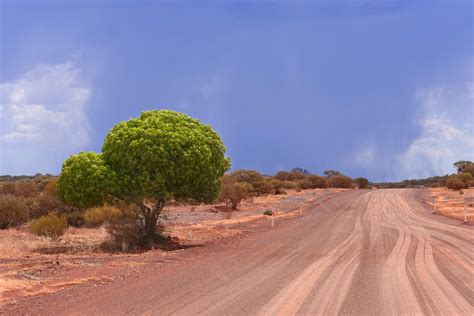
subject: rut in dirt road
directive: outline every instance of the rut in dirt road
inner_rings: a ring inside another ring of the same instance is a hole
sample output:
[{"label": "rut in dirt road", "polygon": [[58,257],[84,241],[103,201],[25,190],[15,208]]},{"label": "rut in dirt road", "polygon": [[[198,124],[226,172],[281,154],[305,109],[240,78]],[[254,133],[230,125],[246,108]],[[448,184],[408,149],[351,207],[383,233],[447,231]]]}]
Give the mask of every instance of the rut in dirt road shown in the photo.
[{"label": "rut in dirt road", "polygon": [[93,291],[80,300],[66,300],[55,307],[50,305],[46,310],[61,313],[132,313],[189,315],[193,314],[216,315],[258,314],[263,315],[321,314],[392,315],[436,314],[473,315],[474,294],[472,261],[473,257],[472,236],[473,228],[454,221],[442,220],[431,214],[417,198],[421,190],[402,190],[350,191],[338,194],[329,201],[320,201],[306,211],[304,216],[284,222],[268,231],[251,235],[231,249],[203,256],[168,273],[155,273],[149,268],[146,278],[118,287],[113,284],[100,291]]}]

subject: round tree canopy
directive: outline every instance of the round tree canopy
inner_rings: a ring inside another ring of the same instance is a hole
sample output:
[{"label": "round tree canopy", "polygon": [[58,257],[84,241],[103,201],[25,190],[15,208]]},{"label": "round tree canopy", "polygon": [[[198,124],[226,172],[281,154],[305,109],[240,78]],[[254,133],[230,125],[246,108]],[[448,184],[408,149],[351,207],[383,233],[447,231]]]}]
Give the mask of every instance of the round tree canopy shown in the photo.
[{"label": "round tree canopy", "polygon": [[220,188],[219,179],[229,167],[230,163],[225,156],[225,147],[217,133],[209,126],[201,124],[199,121],[184,114],[168,110],[155,110],[142,113],[139,118],[135,118],[118,124],[108,133],[102,149],[104,163],[116,175],[117,183],[115,194],[120,197],[133,200],[142,200],[148,198],[157,198],[165,200],[172,198],[176,199],[191,198],[202,201],[212,201],[218,196]]},{"label": "round tree canopy", "polygon": [[114,189],[114,173],[105,166],[102,155],[93,152],[81,153],[69,157],[63,164],[62,171],[57,183],[57,192],[59,197],[64,201],[69,204],[79,208],[87,208],[101,205],[107,197]]}]

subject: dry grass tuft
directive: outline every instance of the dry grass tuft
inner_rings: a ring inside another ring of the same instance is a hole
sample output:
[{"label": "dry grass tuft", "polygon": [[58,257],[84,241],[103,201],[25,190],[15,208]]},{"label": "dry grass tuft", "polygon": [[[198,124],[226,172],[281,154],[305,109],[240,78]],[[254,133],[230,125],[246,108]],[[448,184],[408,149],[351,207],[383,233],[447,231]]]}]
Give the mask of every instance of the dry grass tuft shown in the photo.
[{"label": "dry grass tuft", "polygon": [[40,252],[53,253],[61,249],[66,249],[74,252],[87,251],[96,251],[100,246],[109,236],[104,227],[96,229],[80,228],[71,228],[60,238],[56,240],[41,236],[36,236],[27,231],[14,229],[0,230],[0,258],[14,258],[28,255],[35,252]]}]

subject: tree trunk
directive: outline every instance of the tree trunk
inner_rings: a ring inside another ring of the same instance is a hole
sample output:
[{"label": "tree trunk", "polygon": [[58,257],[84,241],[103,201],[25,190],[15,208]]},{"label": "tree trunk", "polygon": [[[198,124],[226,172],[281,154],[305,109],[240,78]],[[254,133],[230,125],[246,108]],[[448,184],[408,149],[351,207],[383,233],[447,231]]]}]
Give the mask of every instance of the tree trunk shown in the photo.
[{"label": "tree trunk", "polygon": [[147,205],[142,202],[140,206],[142,213],[144,221],[144,236],[145,242],[149,243],[149,244],[153,243],[156,239],[157,235],[156,230],[158,219],[163,209],[165,202],[164,200],[157,200],[157,202],[152,205]]}]

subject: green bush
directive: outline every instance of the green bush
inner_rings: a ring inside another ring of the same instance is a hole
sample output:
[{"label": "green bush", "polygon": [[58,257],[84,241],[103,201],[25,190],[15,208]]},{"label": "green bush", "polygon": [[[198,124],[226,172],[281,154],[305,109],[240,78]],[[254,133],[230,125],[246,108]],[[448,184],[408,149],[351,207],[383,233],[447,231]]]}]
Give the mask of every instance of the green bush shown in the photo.
[{"label": "green bush", "polygon": [[265,210],[263,213],[263,215],[265,215],[269,216],[273,215],[273,211],[271,210]]},{"label": "green bush", "polygon": [[41,236],[45,236],[53,238],[58,238],[56,237],[62,236],[68,227],[68,223],[65,215],[58,216],[58,215],[54,213],[49,213],[51,214],[46,215],[32,221],[30,227],[32,232],[36,235]]},{"label": "green bush", "polygon": [[111,223],[116,222],[120,219],[122,214],[119,209],[112,206],[104,205],[106,206],[92,208],[85,211],[84,215],[84,219],[87,226],[92,227],[96,227],[106,223]]},{"label": "green bush", "polygon": [[11,195],[0,195],[0,229],[5,229],[15,227],[20,225],[28,221],[28,208],[26,204],[22,201],[16,197]]}]

